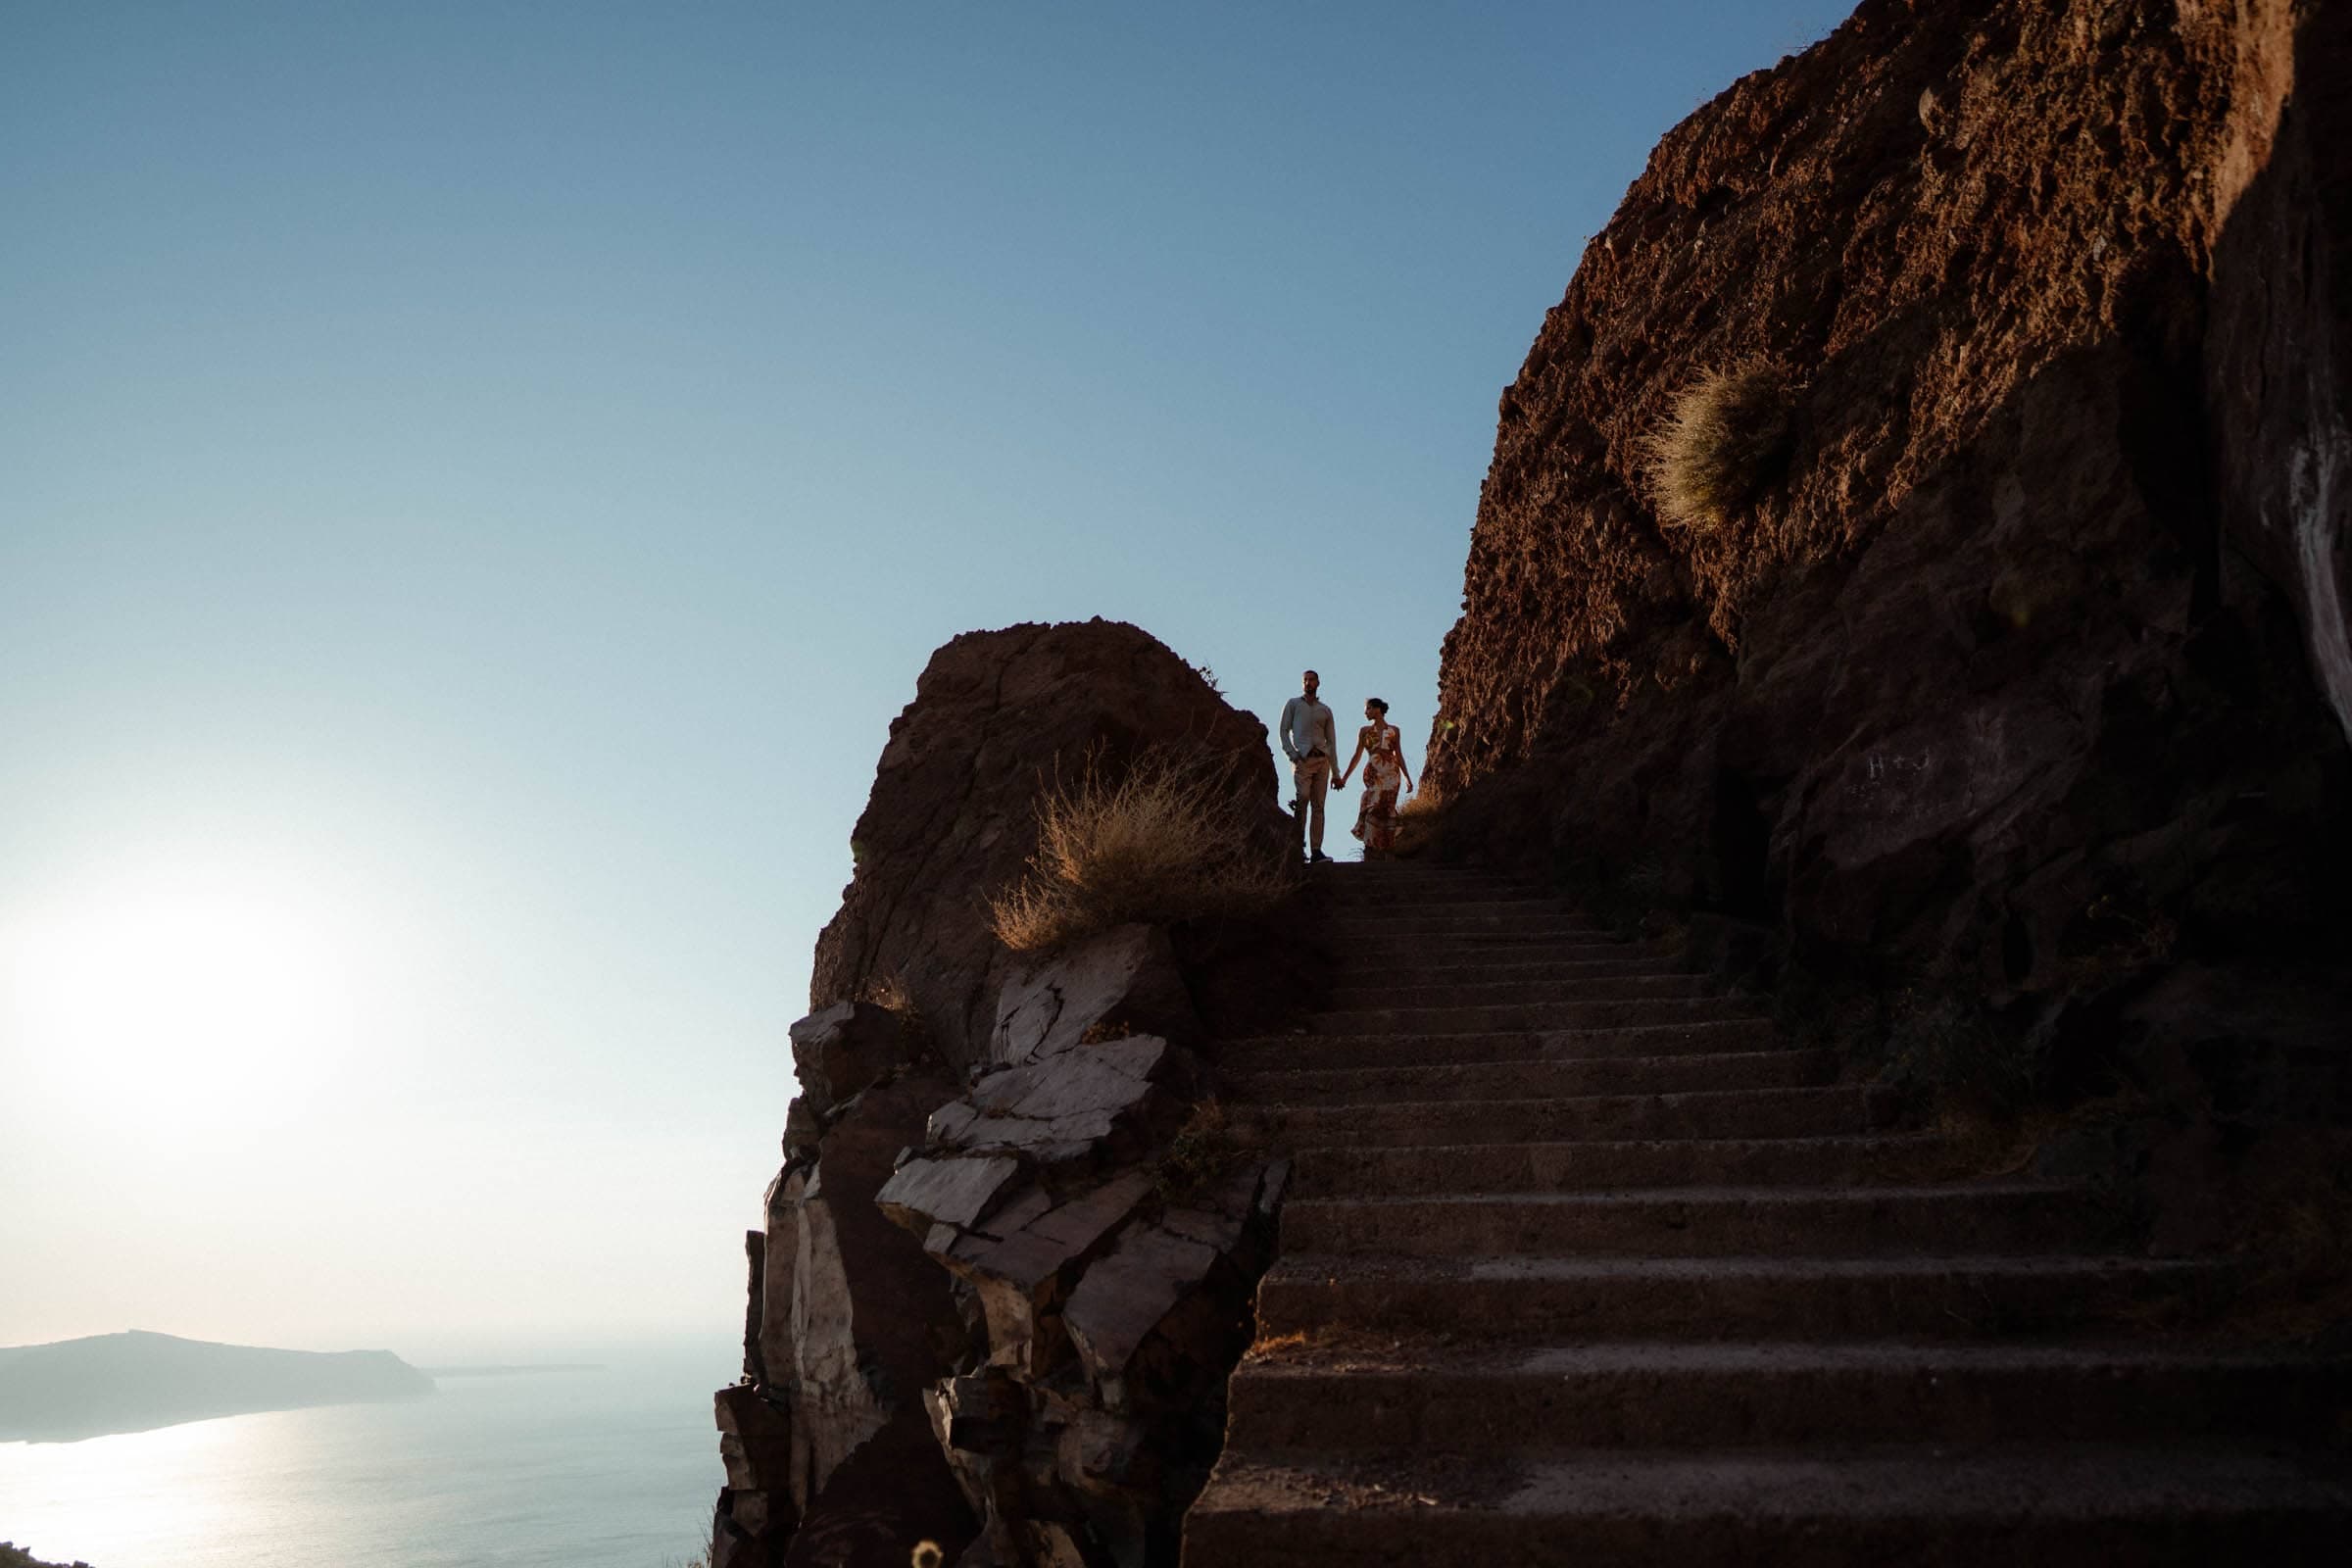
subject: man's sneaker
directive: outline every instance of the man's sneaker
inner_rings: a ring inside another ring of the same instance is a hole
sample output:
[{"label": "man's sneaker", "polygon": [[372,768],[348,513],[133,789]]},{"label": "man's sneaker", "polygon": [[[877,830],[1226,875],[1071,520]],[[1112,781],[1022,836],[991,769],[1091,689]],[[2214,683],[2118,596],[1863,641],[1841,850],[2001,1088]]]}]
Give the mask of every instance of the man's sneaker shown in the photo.
[{"label": "man's sneaker", "polygon": [[1310,858],[1310,863],[1332,863],[1332,858],[1320,851],[1314,851]]}]

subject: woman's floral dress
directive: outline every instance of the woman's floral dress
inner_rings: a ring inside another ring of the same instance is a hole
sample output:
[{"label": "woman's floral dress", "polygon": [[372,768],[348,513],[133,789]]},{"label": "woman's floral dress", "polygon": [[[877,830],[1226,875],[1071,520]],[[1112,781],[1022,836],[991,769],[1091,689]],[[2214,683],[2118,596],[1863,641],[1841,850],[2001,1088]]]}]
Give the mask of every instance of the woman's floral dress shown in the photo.
[{"label": "woman's floral dress", "polygon": [[1397,803],[1402,774],[1399,730],[1394,725],[1365,726],[1367,753],[1364,762],[1358,820],[1351,834],[1361,840],[1367,854],[1388,852],[1394,848],[1397,829]]}]

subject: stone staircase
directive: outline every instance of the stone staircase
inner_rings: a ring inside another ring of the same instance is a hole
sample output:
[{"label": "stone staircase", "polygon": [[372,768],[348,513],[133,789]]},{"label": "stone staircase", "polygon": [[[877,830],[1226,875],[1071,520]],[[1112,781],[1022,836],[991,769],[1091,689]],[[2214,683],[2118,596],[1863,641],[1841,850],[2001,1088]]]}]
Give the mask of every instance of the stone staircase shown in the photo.
[{"label": "stone staircase", "polygon": [[2227,1263],[2138,1256],[2087,1194],[2044,1181],[1969,1179],[1962,1153],[1937,1136],[1889,1127],[1884,1104],[1819,1054],[1786,1048],[1761,1008],[1612,939],[1569,908],[1479,874],[1391,864],[1328,869],[1342,967],[1332,1005],[1301,1034],[1231,1043],[1225,1054],[1237,1113],[1297,1153],[1279,1258],[1258,1289],[1259,1344],[1231,1382],[1226,1453],[1185,1525],[1185,1568],[1616,1564],[2263,1564],[2352,1561],[2347,1365],[2283,1351],[2220,1347],[2157,1326],[2225,1298],[2236,1277]]}]

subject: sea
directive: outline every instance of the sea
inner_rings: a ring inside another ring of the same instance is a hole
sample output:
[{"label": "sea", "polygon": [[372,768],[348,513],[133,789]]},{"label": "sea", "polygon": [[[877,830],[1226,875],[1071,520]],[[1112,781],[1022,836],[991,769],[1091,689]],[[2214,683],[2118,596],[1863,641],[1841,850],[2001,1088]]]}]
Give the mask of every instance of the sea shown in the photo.
[{"label": "sea", "polygon": [[410,1399],[248,1414],[64,1444],[0,1443],[0,1535],[44,1561],[113,1568],[674,1568],[701,1560],[721,1477],[710,1395],[737,1376],[740,1347],[719,1345],[566,1355],[561,1369],[436,1375],[437,1392]]}]

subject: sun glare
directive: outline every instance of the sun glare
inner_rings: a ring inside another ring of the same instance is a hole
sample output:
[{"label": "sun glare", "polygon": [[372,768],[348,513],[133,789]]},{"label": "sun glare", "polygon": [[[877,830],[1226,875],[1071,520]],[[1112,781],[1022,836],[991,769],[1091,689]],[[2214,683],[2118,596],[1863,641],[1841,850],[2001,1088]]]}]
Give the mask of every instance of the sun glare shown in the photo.
[{"label": "sun glare", "polygon": [[290,899],[224,880],[218,885],[162,885],[117,891],[26,918],[0,937],[0,1049],[79,1114],[150,1127],[226,1128],[267,1122],[298,1106],[343,1046],[351,1027],[348,967],[328,927]]}]

